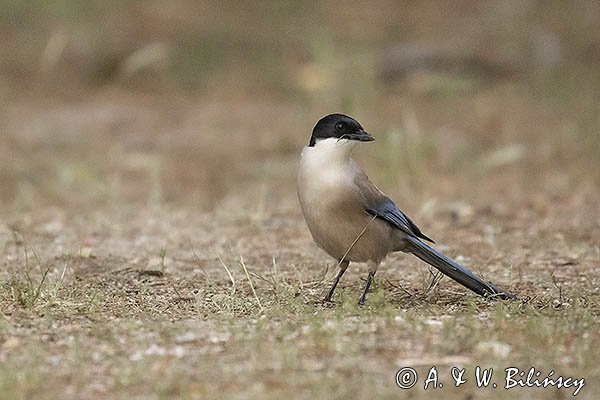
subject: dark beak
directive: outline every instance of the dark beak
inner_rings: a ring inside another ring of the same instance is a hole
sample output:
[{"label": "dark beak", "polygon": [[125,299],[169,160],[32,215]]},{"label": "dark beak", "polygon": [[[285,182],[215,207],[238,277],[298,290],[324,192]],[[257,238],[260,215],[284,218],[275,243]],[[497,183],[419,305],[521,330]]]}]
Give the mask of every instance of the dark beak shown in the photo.
[{"label": "dark beak", "polygon": [[364,130],[360,130],[353,133],[344,135],[339,139],[346,138],[344,139],[355,140],[365,142],[370,142],[375,140],[375,138],[365,131]]}]

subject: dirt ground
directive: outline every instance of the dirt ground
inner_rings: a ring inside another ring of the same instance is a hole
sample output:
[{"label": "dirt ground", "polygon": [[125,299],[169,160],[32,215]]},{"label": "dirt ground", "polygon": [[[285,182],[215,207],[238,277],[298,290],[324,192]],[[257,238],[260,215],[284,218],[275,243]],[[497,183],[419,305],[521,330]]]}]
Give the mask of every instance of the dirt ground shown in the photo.
[{"label": "dirt ground", "polygon": [[[571,399],[576,387],[505,387],[508,368],[538,372],[537,379],[567,377],[586,382],[575,398],[596,399],[600,394],[600,70],[600,6],[595,2],[450,1],[422,2],[270,2],[258,5],[177,0],[170,2],[95,2],[5,2],[0,22],[0,399],[342,398]],[[514,302],[487,302],[407,254],[392,254],[382,264],[365,307],[356,305],[366,274],[366,265],[350,265],[331,305],[320,302],[336,272],[335,263],[312,242],[294,192],[298,158],[316,120],[332,111],[354,115],[377,140],[358,147],[355,157],[373,179],[447,254],[522,299]],[[407,390],[396,385],[396,372],[408,366],[418,373],[418,384]],[[476,367],[493,368],[493,386],[477,388],[475,373]],[[443,387],[423,389],[434,365]],[[455,388],[452,367],[464,368],[467,382]]]}]

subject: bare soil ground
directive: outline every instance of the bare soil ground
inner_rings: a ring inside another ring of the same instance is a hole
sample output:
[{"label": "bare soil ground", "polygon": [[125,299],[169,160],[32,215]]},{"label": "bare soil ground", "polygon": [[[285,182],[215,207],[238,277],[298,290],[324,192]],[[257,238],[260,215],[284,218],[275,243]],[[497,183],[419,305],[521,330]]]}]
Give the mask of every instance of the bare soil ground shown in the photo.
[{"label": "bare soil ground", "polygon": [[[599,396],[600,296],[600,33],[592,29],[600,13],[598,6],[520,6],[507,2],[485,2],[490,8],[466,2],[394,6],[358,6],[340,16],[334,4],[301,10],[290,5],[258,9],[176,1],[165,7],[128,1],[108,12],[92,1],[93,8],[110,30],[96,33],[94,18],[80,9],[23,10],[13,4],[15,15],[2,21],[8,41],[1,47],[0,176],[0,399],[115,398],[448,398],[570,398],[575,388],[504,388],[504,368],[537,369],[542,380],[553,369],[556,375],[586,379],[577,398],[594,399]],[[356,306],[366,272],[365,265],[352,265],[338,289],[334,305],[320,302],[335,272],[335,263],[313,244],[297,204],[295,189],[296,162],[316,119],[335,110],[355,115],[378,140],[357,150],[356,157],[377,184],[450,256],[523,299],[516,302],[486,302],[448,279],[439,280],[427,266],[409,255],[395,254],[383,262],[365,307]],[[438,51],[459,67],[464,57],[516,70],[500,77],[487,70],[428,68],[427,61],[389,78],[377,76],[386,48],[398,42],[431,48],[423,43],[450,43]],[[415,367],[420,381],[409,391],[397,387],[396,372],[404,367]],[[497,388],[476,388],[474,367],[493,368]],[[423,390],[424,380],[431,367],[436,365],[443,388]],[[450,368],[466,367],[468,383],[454,388]],[[461,52],[447,51],[455,41],[443,38],[461,38]],[[349,28],[366,19],[379,28]]]}]

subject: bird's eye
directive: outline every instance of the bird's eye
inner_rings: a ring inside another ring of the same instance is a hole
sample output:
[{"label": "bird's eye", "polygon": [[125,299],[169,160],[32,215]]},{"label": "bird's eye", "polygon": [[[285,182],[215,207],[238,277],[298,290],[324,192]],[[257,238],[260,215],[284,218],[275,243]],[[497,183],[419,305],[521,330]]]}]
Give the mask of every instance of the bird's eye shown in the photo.
[{"label": "bird's eye", "polygon": [[335,124],[335,130],[342,133],[346,131],[347,125],[348,124],[341,122],[339,122]]}]

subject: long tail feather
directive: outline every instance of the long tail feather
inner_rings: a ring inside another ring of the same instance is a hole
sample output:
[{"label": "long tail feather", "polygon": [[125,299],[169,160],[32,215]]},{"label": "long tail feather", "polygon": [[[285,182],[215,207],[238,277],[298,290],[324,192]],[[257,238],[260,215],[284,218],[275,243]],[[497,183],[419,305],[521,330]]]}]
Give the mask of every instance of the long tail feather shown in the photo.
[{"label": "long tail feather", "polygon": [[418,238],[408,237],[410,244],[407,250],[420,259],[436,268],[449,277],[480,295],[486,297],[501,299],[503,300],[516,299],[516,296],[502,290],[490,283],[484,281],[475,275],[469,270],[421,241]]}]

